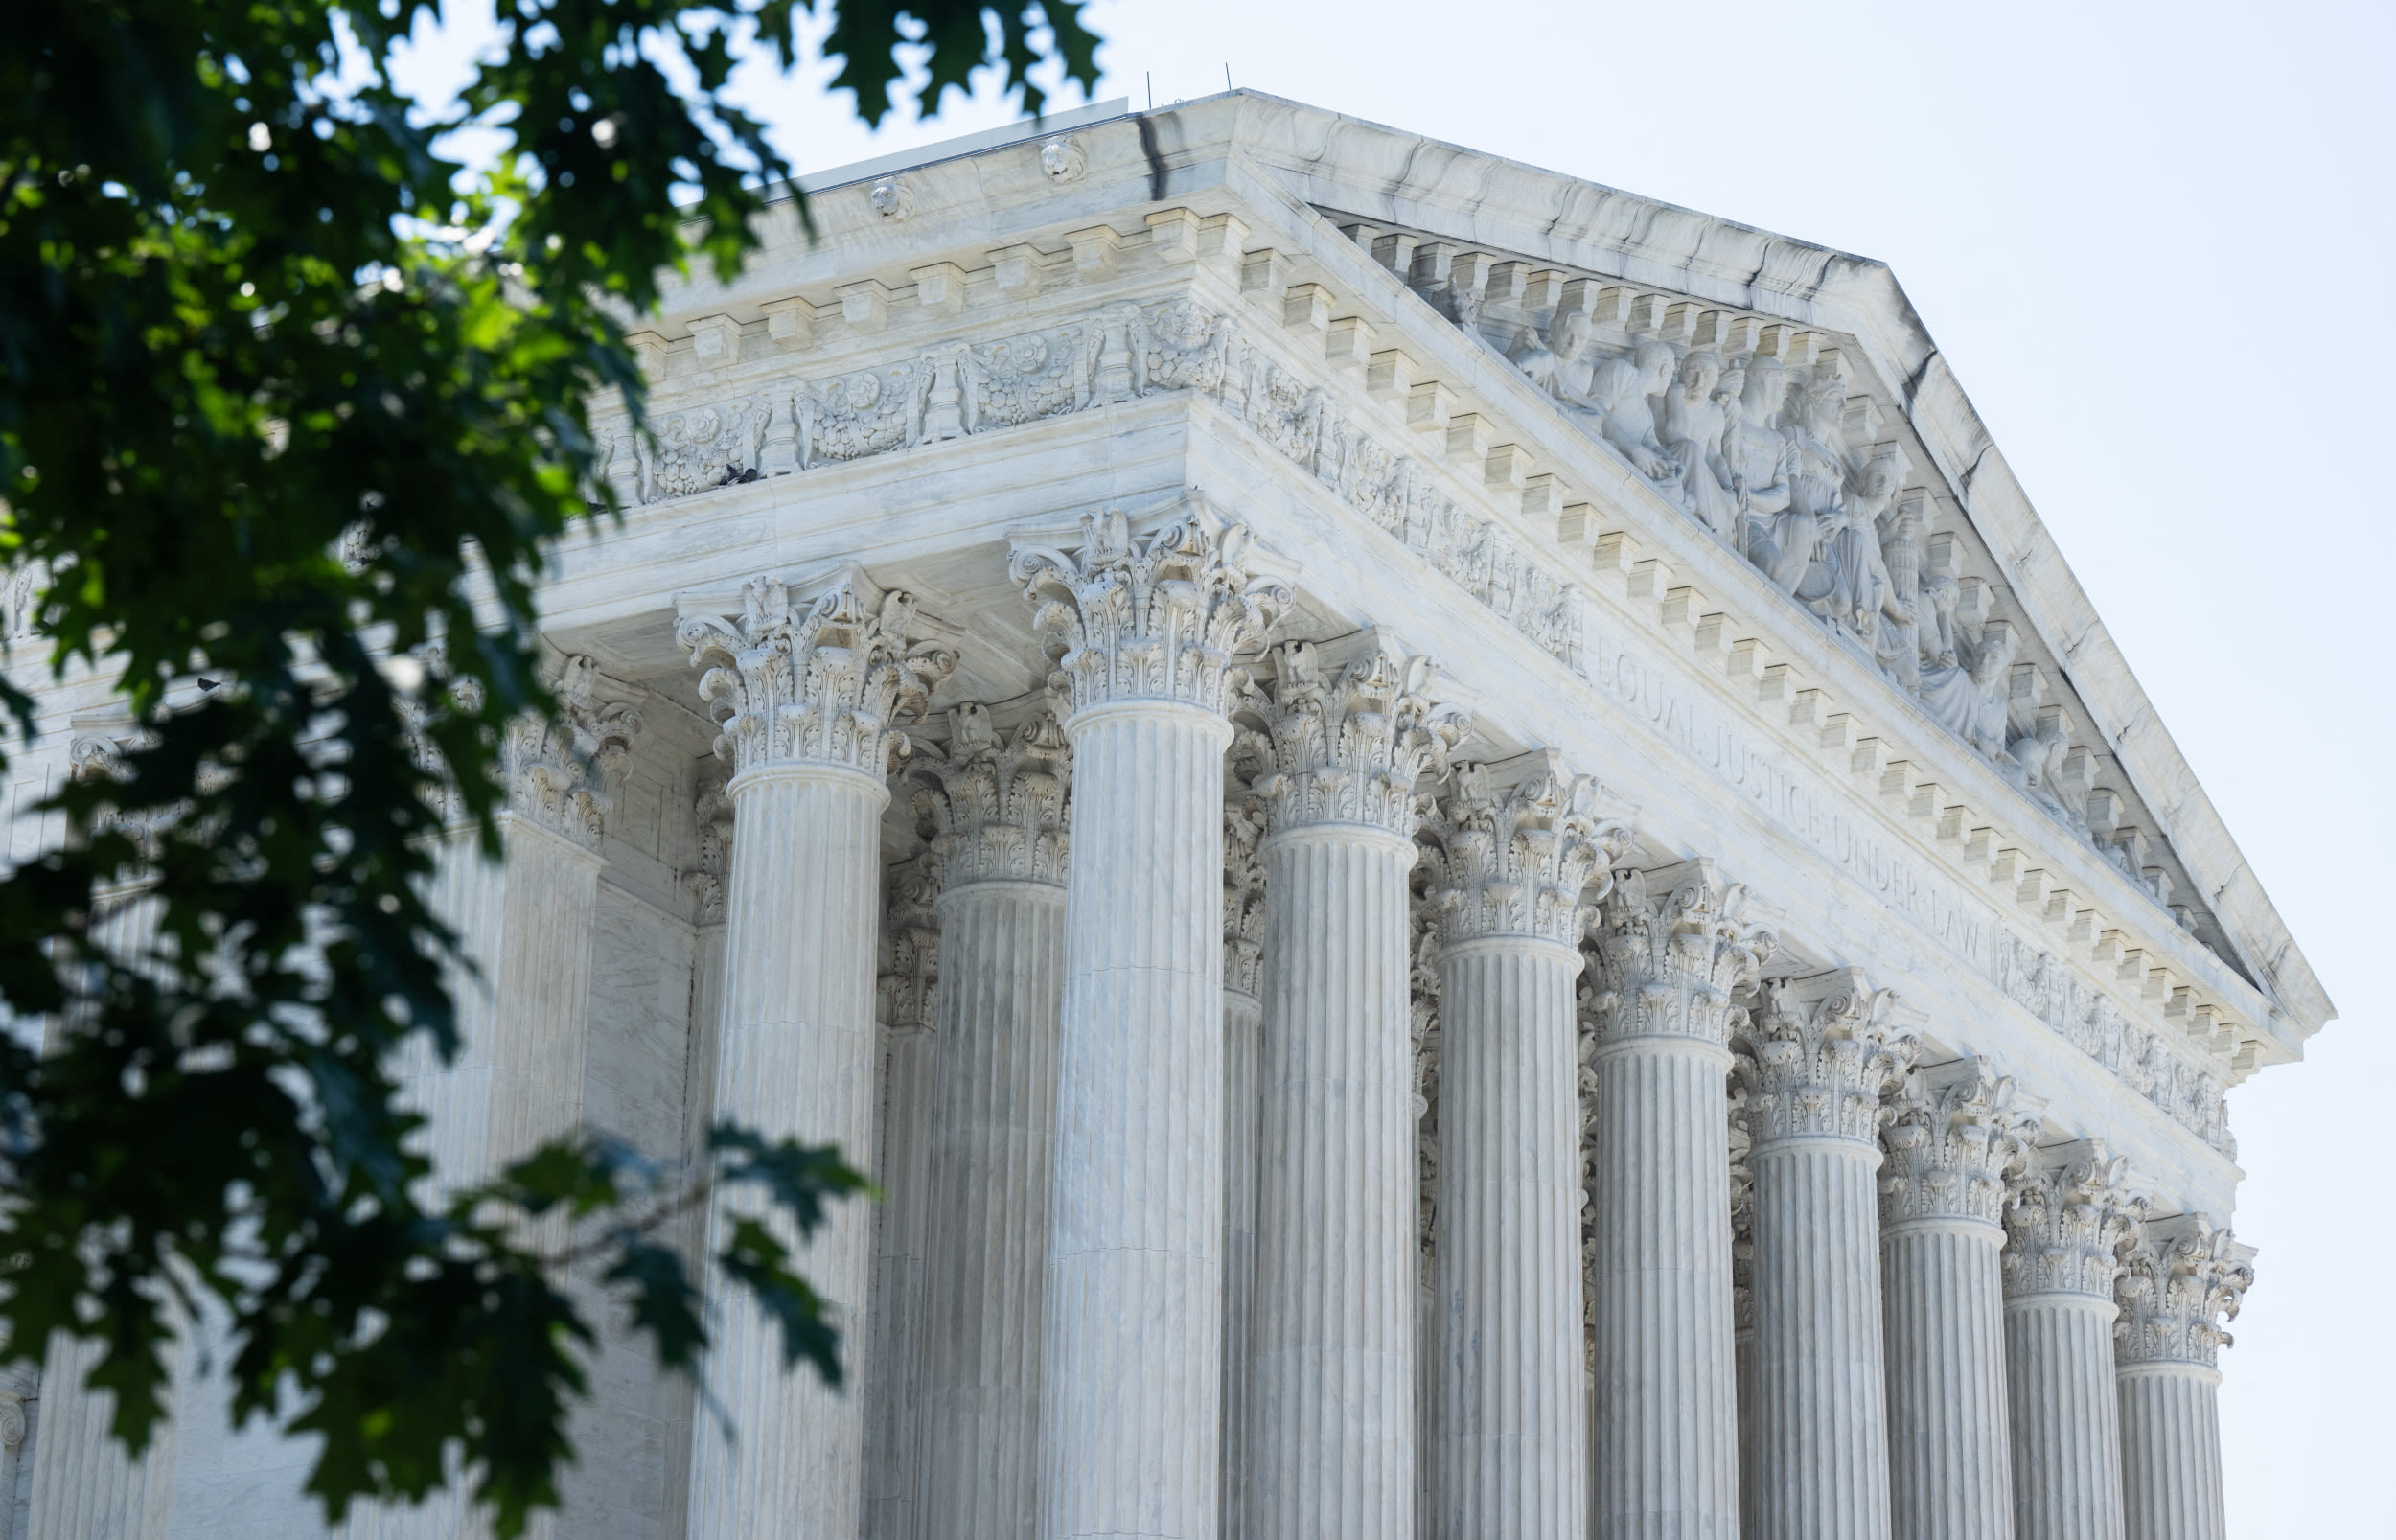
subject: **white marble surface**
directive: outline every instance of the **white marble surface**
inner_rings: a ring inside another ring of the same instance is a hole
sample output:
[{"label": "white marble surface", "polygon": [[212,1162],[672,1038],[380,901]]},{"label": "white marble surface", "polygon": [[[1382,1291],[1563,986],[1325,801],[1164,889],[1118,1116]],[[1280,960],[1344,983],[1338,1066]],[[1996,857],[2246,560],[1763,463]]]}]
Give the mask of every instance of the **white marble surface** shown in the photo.
[{"label": "white marble surface", "polygon": [[[1242,92],[1152,116],[1094,119],[822,190],[815,242],[777,211],[761,259],[731,286],[681,285],[642,334],[659,438],[611,440],[624,523],[564,552],[543,597],[567,713],[510,739],[525,817],[606,869],[585,908],[542,901],[505,928],[500,886],[452,871],[521,1003],[473,1021],[467,1058],[436,1079],[445,1173],[573,1120],[687,1151],[716,1115],[890,1151],[881,1235],[851,1207],[806,1256],[859,1354],[846,1396],[772,1372],[769,1336],[735,1308],[711,1385],[744,1430],[739,1453],[617,1333],[599,1350],[564,1525],[591,1536],[934,1535],[1381,1534],[1662,1536],[1747,1535],[2208,1536],[2211,1347],[2242,1278],[2225,1088],[2294,1054],[2329,1006],[1885,268],[1735,224]],[[2000,1064],[2045,1119],[2036,1174],[1940,1144],[1995,1115],[1914,1097],[1885,1136],[1853,1030],[1783,1011],[1770,988],[1855,975],[1898,997],[1921,1065]],[[991,889],[941,920],[964,957],[908,1052],[874,1049],[888,879],[930,853]],[[167,1533],[289,1532],[289,1465],[185,1417]],[[1077,760],[1070,878],[1062,821],[960,815],[981,783],[942,777],[1048,733]],[[1410,879],[1399,848],[1281,849],[1264,894],[1224,882],[1226,775],[1254,835],[1320,818],[1429,832]],[[104,698],[73,677],[41,696],[66,755],[24,766],[8,806],[115,750]],[[1726,1047],[1738,1028],[1750,1180],[1753,1331],[1735,1342]],[[1434,681],[1455,731],[1403,769],[1370,746]],[[1624,920],[1635,892],[1650,926],[1645,968],[1582,951],[1594,905]],[[1371,652],[1404,687],[1366,711],[1312,714]],[[1408,979],[1406,904],[1439,897],[1444,932]],[[98,1512],[162,1506],[122,1470]],[[83,1466],[37,1435],[28,1472]],[[1442,657],[1435,679],[1376,621]]]}]

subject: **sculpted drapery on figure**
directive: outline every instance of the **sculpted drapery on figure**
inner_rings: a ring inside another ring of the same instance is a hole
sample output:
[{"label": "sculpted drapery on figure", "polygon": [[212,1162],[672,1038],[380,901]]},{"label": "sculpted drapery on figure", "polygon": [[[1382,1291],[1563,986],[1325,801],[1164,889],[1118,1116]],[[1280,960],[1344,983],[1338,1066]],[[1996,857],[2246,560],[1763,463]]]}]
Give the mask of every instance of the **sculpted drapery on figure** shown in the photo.
[{"label": "sculpted drapery on figure", "polygon": [[1796,370],[1770,352],[1723,351],[1719,338],[1691,349],[1651,337],[1611,356],[1597,346],[1589,315],[1574,305],[1560,305],[1509,355],[1523,375],[1673,502],[1856,649],[2033,799],[2084,835],[2085,788],[2065,790],[2055,778],[2071,745],[2060,716],[2030,731],[2008,727],[2007,686],[2021,640],[2011,624],[1963,612],[1964,587],[1950,571],[1929,569],[1924,549],[1927,494],[1907,491],[1903,452],[1896,442],[1857,442],[1844,367],[1830,359]]}]

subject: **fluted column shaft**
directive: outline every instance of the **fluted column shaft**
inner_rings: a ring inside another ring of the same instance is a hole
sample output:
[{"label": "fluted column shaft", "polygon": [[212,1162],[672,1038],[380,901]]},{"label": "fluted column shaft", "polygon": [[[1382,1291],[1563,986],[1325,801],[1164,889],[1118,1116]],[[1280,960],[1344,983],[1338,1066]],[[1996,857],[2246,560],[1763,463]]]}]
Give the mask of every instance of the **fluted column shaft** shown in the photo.
[{"label": "fluted column shaft", "polygon": [[1053,1540],[1103,1535],[1214,1540],[1219,1519],[1223,1183],[1221,940],[1223,754],[1231,728],[1220,713],[1173,701],[1137,699],[1084,708],[1067,724],[1075,763],[1054,1180],[1050,1223],[1047,1362],[1042,1390],[1041,1534]]},{"label": "fluted column shaft", "polygon": [[138,1459],[131,1459],[108,1432],[115,1402],[111,1391],[87,1388],[82,1381],[101,1357],[101,1345],[53,1337],[43,1368],[38,1428],[30,1473],[28,1534],[63,1540],[166,1540],[178,1444],[172,1417],[154,1429],[150,1444]]},{"label": "fluted column shaft", "polygon": [[1819,1135],[1758,1140],[1750,1158],[1755,1177],[1757,1443],[1757,1540],[1884,1540],[1889,1533],[1888,1454],[1878,1255],[1877,1148],[1856,1139]]},{"label": "fluted column shaft", "polygon": [[2045,1292],[2008,1299],[2005,1321],[2017,1540],[2120,1540],[2124,1537],[2121,1448],[2113,1362],[2114,1302],[2099,1296],[2074,1292]]},{"label": "fluted column shaft", "polygon": [[[435,1193],[481,1181],[546,1140],[572,1132],[580,1122],[587,1054],[592,937],[601,857],[519,809],[501,815],[503,858],[490,862],[472,831],[452,831],[437,854],[429,901],[479,971],[453,970],[449,978],[459,1040],[456,1054],[444,1065],[426,1037],[412,1037],[403,1051],[398,1078],[403,1098],[423,1113]],[[455,1481],[417,1505],[366,1503],[354,1506],[346,1528],[353,1540],[468,1540],[489,1533],[489,1514],[471,1503]],[[562,1240],[562,1223],[552,1220],[532,1232],[541,1244]],[[531,1523],[536,1537],[553,1532],[557,1515],[543,1512]]]},{"label": "fluted column shaft", "polygon": [[885,1198],[876,1210],[868,1285],[867,1343],[862,1366],[865,1393],[864,1540],[917,1540],[916,1484],[921,1455],[926,1264],[929,1239],[930,1151],[941,1040],[925,1023],[902,1022],[887,1024],[881,1033],[878,1151],[873,1176]]},{"label": "fluted column shaft", "polygon": [[[880,880],[879,817],[889,794],[880,777],[831,763],[801,761],[745,770],[729,783],[737,828],[726,904],[724,978],[713,1104],[716,1117],[807,1142],[836,1144],[853,1160],[874,1148],[876,931]],[[691,1532],[702,1540],[851,1540],[861,1522],[863,1420],[861,1396],[826,1387],[812,1372],[785,1370],[777,1328],[742,1294],[722,1298],[708,1377],[726,1416],[699,1418],[692,1463]],[[800,1271],[832,1306],[847,1344],[861,1343],[870,1251],[870,1209],[864,1204],[839,1204],[795,1258]],[[708,1251],[717,1251],[733,1215],[721,1207],[710,1218]]]},{"label": "fluted column shaft", "polygon": [[1253,1303],[1257,1261],[1259,1123],[1258,1080],[1264,1004],[1257,995],[1232,987],[1228,970],[1224,1000],[1225,1062],[1225,1289],[1223,1361],[1222,1512],[1224,1540],[1240,1540],[1247,1532],[1246,1491],[1251,1461],[1248,1457]]},{"label": "fluted column shaft", "polygon": [[1046,881],[1002,880],[953,885],[940,898],[942,975],[935,1012],[944,1049],[932,1122],[931,1184],[934,1197],[928,1277],[924,1534],[949,1540],[1025,1540],[1036,1524],[1039,1416],[1059,1017],[1065,954],[1065,888]]},{"label": "fluted column shaft", "polygon": [[1659,1034],[1624,1037],[1601,1044],[1595,1057],[1594,1177],[1597,1430],[1595,1519],[1599,1540],[1729,1540],[1738,1533],[1738,1434],[1725,1090],[1731,1056],[1721,1044]]},{"label": "fluted column shaft", "polygon": [[2220,1370],[2203,1364],[2167,1360],[2123,1365],[2117,1373],[2126,1540],[2226,1540],[2217,1395]]},{"label": "fluted column shaft", "polygon": [[1891,1461],[1892,1530],[1895,1540],[2013,1540],[2012,1468],[2008,1442],[2001,1225],[1977,1219],[1947,1217],[1893,1221],[1883,1230],[1882,1256]]},{"label": "fluted column shaft", "polygon": [[1413,1524],[1413,1314],[1417,1205],[1408,987],[1410,921],[1407,875],[1417,857],[1412,839],[1382,826],[1304,822],[1271,837],[1263,845],[1270,916],[1261,1073],[1261,1130],[1247,1531],[1257,1540],[1364,1540],[1411,1534]]},{"label": "fluted column shaft", "polygon": [[1484,935],[1442,943],[1440,958],[1442,1019],[1437,1262],[1440,1361],[1433,1535],[1439,1540],[1553,1540],[1581,1534],[1587,1514],[1587,1446],[1583,1416],[1579,1231],[1579,1131],[1574,1016],[1579,952],[1560,941],[1527,935]]}]

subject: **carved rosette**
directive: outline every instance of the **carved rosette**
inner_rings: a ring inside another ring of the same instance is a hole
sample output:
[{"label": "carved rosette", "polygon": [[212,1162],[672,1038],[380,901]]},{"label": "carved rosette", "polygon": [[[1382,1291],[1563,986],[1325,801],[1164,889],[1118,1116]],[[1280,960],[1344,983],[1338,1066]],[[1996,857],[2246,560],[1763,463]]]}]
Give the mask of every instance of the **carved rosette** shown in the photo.
[{"label": "carved rosette", "polygon": [[1594,882],[1610,886],[1612,864],[1629,850],[1633,835],[1627,822],[1600,816],[1592,810],[1598,786],[1593,777],[1571,775],[1555,754],[1503,793],[1492,789],[1486,766],[1459,766],[1453,793],[1425,820],[1417,837],[1431,897],[1442,908],[1440,938],[1444,944],[1493,935],[1529,936],[1575,947],[1596,914],[1582,895]]},{"label": "carved rosette", "polygon": [[968,703],[949,712],[950,739],[945,748],[917,741],[913,806],[946,886],[991,881],[1028,881],[1063,885],[1067,875],[1071,754],[1058,716],[1045,705],[1008,735],[998,731],[984,706]]},{"label": "carved rosette", "polygon": [[1249,575],[1254,540],[1246,526],[1222,522],[1193,492],[1183,514],[1149,536],[1135,538],[1119,509],[1082,517],[1082,544],[1072,552],[1028,544],[1016,548],[1009,570],[1036,609],[1035,623],[1052,666],[1048,686],[1070,701],[1070,717],[1107,703],[1135,701],[1173,701],[1221,714],[1227,710],[1233,655],[1261,645],[1269,629],[1295,603],[1291,589],[1277,581]]},{"label": "carved rosette", "polygon": [[2110,1299],[2120,1268],[2119,1251],[2144,1218],[2148,1202],[2130,1191],[2128,1159],[2111,1155],[2102,1142],[2093,1140],[2064,1156],[2041,1158],[2012,1185],[2004,1219],[2008,1238],[2002,1260],[2008,1299],[2056,1292]]},{"label": "carved rosette", "polygon": [[1693,862],[1676,882],[1659,883],[1636,868],[1618,871],[1599,911],[1599,921],[1583,950],[1590,954],[1596,1046],[1646,1038],[1681,1038],[1726,1048],[1735,1017],[1734,994],[1751,985],[1776,944],[1772,930],[1749,916],[1747,888],[1722,881],[1711,861]]},{"label": "carved rosette", "polygon": [[881,1021],[893,1031],[933,1031],[939,964],[940,931],[935,906],[942,886],[939,862],[920,859],[895,869],[888,883],[882,933],[884,961],[877,982]]},{"label": "carved rosette", "polygon": [[2039,1115],[2016,1105],[2015,1081],[1996,1073],[1986,1060],[1973,1058],[1956,1069],[1913,1071],[1904,1078],[1882,1139],[1887,1158],[1880,1179],[1882,1224],[1914,1219],[1969,1219],[1994,1226],[2002,1223],[2008,1174],[2025,1169],[2041,1126]]},{"label": "carved rosette", "polygon": [[2245,1295],[2253,1284],[2252,1249],[2238,1243],[2228,1230],[2215,1228],[2200,1215],[2169,1229],[2149,1223],[2121,1253],[2122,1269],[2113,1290],[2120,1312],[2114,1326],[2117,1360],[2123,1364],[2168,1362],[2216,1366],[2220,1347],[2233,1341],[2223,1322],[2236,1318]]},{"label": "carved rosette", "polygon": [[1882,1117],[1882,1092],[1909,1063],[1916,1045],[1911,1033],[1892,1021],[1894,992],[1871,987],[1860,969],[1849,968],[1816,980],[1768,982],[1763,1009],[1734,1025],[1734,1045],[1751,1138],[1758,1146],[1791,1138],[1832,1138],[1873,1145]]},{"label": "carved rosette", "polygon": [[501,772],[508,790],[510,811],[591,850],[601,849],[611,800],[606,786],[622,778],[642,719],[628,701],[605,699],[595,659],[580,655],[567,656],[550,684],[560,708],[554,721],[524,717],[512,724],[502,743]]},{"label": "carved rosette", "polygon": [[908,593],[879,593],[853,572],[812,601],[795,606],[788,584],[765,576],[745,585],[740,617],[690,616],[678,627],[677,640],[690,652],[694,667],[705,668],[699,690],[722,725],[714,749],[744,772],[771,766],[806,763],[845,767],[880,779],[910,749],[901,726],[922,715],[930,695],[956,669],[956,654],[940,642],[909,640],[916,605]]},{"label": "carved rosette", "polygon": [[1262,799],[1273,832],[1334,823],[1371,825],[1411,839],[1418,818],[1415,786],[1424,774],[1445,775],[1450,751],[1469,724],[1463,708],[1434,700],[1434,669],[1427,658],[1396,655],[1377,643],[1335,671],[1326,671],[1316,643],[1293,640],[1271,650],[1272,683],[1244,691],[1234,716],[1242,730],[1233,753],[1254,764],[1253,791]]},{"label": "carved rosette", "polygon": [[1263,947],[1267,921],[1265,871],[1260,853],[1264,826],[1255,802],[1226,804],[1224,814],[1223,989],[1260,999]]}]

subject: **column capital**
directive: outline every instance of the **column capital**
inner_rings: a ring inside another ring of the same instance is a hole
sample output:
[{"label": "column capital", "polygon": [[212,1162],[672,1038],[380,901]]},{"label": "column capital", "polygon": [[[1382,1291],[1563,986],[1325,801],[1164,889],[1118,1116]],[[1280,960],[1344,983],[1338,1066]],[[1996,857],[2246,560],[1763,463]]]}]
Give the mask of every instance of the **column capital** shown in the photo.
[{"label": "column capital", "polygon": [[1389,633],[1377,626],[1333,642],[1288,641],[1268,652],[1269,680],[1241,679],[1234,702],[1234,762],[1247,770],[1275,834],[1319,824],[1364,824],[1411,839],[1419,816],[1415,787],[1422,775],[1444,776],[1450,751],[1469,725],[1469,709],[1426,657],[1410,655]]},{"label": "column capital", "polygon": [[1264,833],[1262,814],[1253,800],[1228,801],[1224,810],[1223,989],[1259,1000],[1262,990],[1262,955],[1267,921],[1265,870],[1260,852]]},{"label": "column capital", "polygon": [[2122,1267],[2113,1293],[2120,1311],[2114,1329],[2118,1364],[2178,1363],[2214,1367],[2220,1347],[2233,1341],[2223,1322],[2236,1318],[2246,1291],[2252,1286],[2254,1249],[2236,1241],[2229,1229],[2215,1227],[2200,1213],[2143,1221],[2119,1252]]},{"label": "column capital", "polygon": [[2009,1173],[2024,1169],[2042,1125],[2039,1109],[1985,1058],[1974,1057],[1908,1071],[1897,1091],[1882,1140],[1888,1158],[1880,1181],[1882,1224],[1911,1220],[1962,1219],[2001,1227]]},{"label": "column capital", "polygon": [[1247,526],[1225,521],[1193,488],[1172,506],[1153,533],[1136,536],[1121,509],[1082,516],[1079,542],[1071,551],[1026,538],[1015,540],[1008,570],[1036,610],[1034,624],[1053,667],[1048,683],[1069,702],[1068,720],[1099,705],[1135,701],[1185,703],[1222,715],[1228,708],[1233,656],[1261,644],[1272,626],[1294,606],[1294,592],[1277,578],[1251,573],[1256,542]]},{"label": "column capital", "polygon": [[1629,824],[1596,813],[1596,778],[1572,773],[1555,751],[1540,749],[1499,764],[1464,764],[1455,769],[1453,793],[1424,821],[1418,836],[1430,892],[1442,909],[1440,939],[1446,945],[1486,936],[1523,936],[1576,948],[1596,913],[1582,897],[1592,883],[1611,885],[1610,868],[1632,845]]},{"label": "column capital", "polygon": [[918,829],[927,839],[942,883],[951,887],[985,881],[1030,881],[1061,885],[1066,882],[1069,851],[1068,818],[1071,786],[1071,750],[1052,702],[1039,701],[1007,730],[991,709],[979,703],[962,704],[947,712],[948,738],[944,745],[911,734],[915,754],[908,773]]},{"label": "column capital", "polygon": [[941,890],[941,868],[936,859],[919,858],[895,868],[888,877],[882,930],[883,965],[877,981],[883,1025],[895,1032],[927,1032],[933,1029],[939,969],[940,932],[935,905]]},{"label": "column capital", "polygon": [[1756,1146],[1795,1138],[1837,1138],[1864,1145],[1876,1153],[1884,1090],[1910,1063],[1918,1045],[1916,1023],[1889,989],[1873,987],[1861,968],[1847,967],[1806,977],[1766,981],[1762,1007],[1732,1026],[1746,1115]]},{"label": "column capital", "polygon": [[2007,1239],[2004,1255],[2005,1292],[2008,1299],[2041,1294],[2080,1295],[2110,1302],[2119,1267],[2118,1251],[2146,1214],[2147,1200],[2131,1191],[2129,1160],[2112,1154],[2101,1140],[2089,1139],[2039,1148],[2011,1185],[2004,1218]]},{"label": "column capital", "polygon": [[1727,1048],[1735,993],[1750,985],[1775,946],[1775,917],[1752,899],[1745,885],[1725,881],[1710,859],[1700,859],[1649,872],[1627,868],[1618,871],[1600,906],[1598,924],[1583,946],[1595,961],[1583,988],[1594,1028],[1594,1049],[1641,1039],[1680,1039]]},{"label": "column capital", "polygon": [[704,670],[699,693],[721,723],[715,749],[744,772],[782,765],[825,765],[882,778],[910,747],[900,726],[923,714],[930,695],[954,672],[958,655],[949,637],[927,634],[940,629],[919,617],[912,595],[883,589],[852,563],[813,584],[759,575],[743,585],[739,616],[688,612],[678,622],[677,640]]},{"label": "column capital", "polygon": [[509,811],[592,852],[603,847],[606,816],[612,808],[607,783],[619,780],[630,762],[631,746],[641,725],[636,688],[603,678],[593,657],[568,654],[546,676],[559,708],[553,720],[525,715],[513,723],[502,741],[501,770],[509,793]]}]

